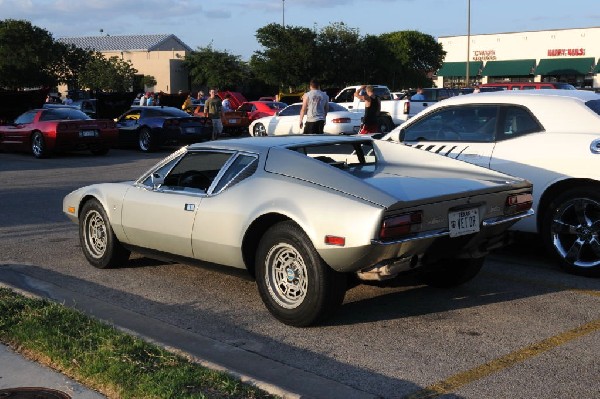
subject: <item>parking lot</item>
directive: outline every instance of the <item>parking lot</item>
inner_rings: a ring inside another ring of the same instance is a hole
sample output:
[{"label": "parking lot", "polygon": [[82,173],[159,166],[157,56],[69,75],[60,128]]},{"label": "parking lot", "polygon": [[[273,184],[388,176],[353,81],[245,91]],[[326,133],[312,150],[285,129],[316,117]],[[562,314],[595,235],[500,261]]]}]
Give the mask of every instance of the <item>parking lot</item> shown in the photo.
[{"label": "parking lot", "polygon": [[[165,337],[173,337],[165,344],[195,355],[208,362],[260,380],[267,380],[266,364],[285,373],[269,382],[301,397],[466,398],[600,398],[600,280],[565,274],[548,258],[534,236],[520,235],[515,245],[489,256],[480,276],[464,286],[448,290],[432,289],[405,278],[382,286],[360,285],[348,291],[340,312],[324,326],[302,329],[286,326],[273,319],[262,304],[254,282],[241,273],[209,265],[201,267],[167,263],[134,255],[128,267],[114,270],[96,270],[87,263],[79,246],[77,228],[61,213],[62,197],[76,188],[90,183],[133,179],[168,154],[169,150],[149,154],[126,150],[113,150],[102,158],[85,153],[67,154],[40,160],[26,154],[0,153],[0,281],[24,285],[87,311],[122,324],[134,319],[145,321],[122,326],[159,341]],[[232,356],[202,358],[203,346],[209,344]],[[158,337],[157,324],[165,329]]]}]

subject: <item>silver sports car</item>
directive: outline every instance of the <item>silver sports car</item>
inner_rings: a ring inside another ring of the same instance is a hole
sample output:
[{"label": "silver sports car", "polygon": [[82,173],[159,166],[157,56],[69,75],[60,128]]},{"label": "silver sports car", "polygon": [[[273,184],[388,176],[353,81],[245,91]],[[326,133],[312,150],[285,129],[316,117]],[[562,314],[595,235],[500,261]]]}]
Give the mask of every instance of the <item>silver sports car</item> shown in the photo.
[{"label": "silver sports car", "polygon": [[326,319],[343,301],[349,275],[364,280],[383,280],[416,270],[429,285],[449,287],[466,282],[477,274],[488,251],[505,243],[506,229],[518,220],[531,214],[532,186],[528,181],[415,149],[365,137],[301,135],[291,136],[234,139],[200,143],[181,148],[134,181],[90,185],[68,194],[64,199],[63,212],[78,224],[82,249],[89,263],[98,268],[116,267],[125,264],[132,250],[180,261],[200,261],[247,269],[256,279],[259,292],[268,310],[280,321],[295,326],[307,326]]}]

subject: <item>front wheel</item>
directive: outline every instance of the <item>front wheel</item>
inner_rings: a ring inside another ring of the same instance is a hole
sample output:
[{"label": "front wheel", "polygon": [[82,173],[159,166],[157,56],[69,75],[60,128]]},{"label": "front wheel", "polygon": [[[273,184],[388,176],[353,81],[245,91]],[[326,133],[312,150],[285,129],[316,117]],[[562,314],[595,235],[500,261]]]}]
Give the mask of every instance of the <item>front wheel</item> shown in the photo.
[{"label": "front wheel", "polygon": [[42,133],[38,131],[33,133],[31,140],[31,146],[32,154],[37,158],[44,158],[48,157],[48,152],[46,144],[44,137]]},{"label": "front wheel", "polygon": [[568,190],[556,197],[545,210],[544,217],[541,228],[542,239],[547,248],[557,257],[561,268],[572,274],[596,277],[600,275],[600,195],[597,187],[589,186]]},{"label": "front wheel", "polygon": [[298,327],[310,326],[332,315],[342,303],[346,288],[346,275],[333,270],[322,260],[309,239],[299,226],[292,222],[287,221],[278,223],[269,229],[260,241],[257,252],[257,262],[256,271],[258,290],[265,305],[271,314],[279,320],[286,324]]},{"label": "front wheel", "polygon": [[267,136],[267,132],[265,126],[261,123],[256,123],[253,128],[253,135],[256,137],[260,137]]},{"label": "front wheel", "polygon": [[466,259],[457,258],[442,260],[433,267],[423,271],[421,276],[424,283],[433,287],[442,288],[448,288],[457,286],[465,283],[473,279],[480,271],[483,266],[484,258]]},{"label": "front wheel", "polygon": [[103,207],[97,200],[91,200],[86,202],[81,211],[79,227],[79,233],[81,246],[85,256],[89,263],[95,267],[100,269],[116,267],[124,263],[128,260],[130,253],[118,240],[115,236],[109,220]]}]

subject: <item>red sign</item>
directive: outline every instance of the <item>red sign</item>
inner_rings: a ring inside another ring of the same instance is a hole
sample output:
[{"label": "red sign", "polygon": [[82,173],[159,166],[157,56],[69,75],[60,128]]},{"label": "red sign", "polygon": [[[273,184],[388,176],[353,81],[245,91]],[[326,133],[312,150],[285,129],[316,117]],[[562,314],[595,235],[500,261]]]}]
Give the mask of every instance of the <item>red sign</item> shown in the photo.
[{"label": "red sign", "polygon": [[583,48],[580,48],[576,49],[549,49],[548,48],[547,55],[551,57],[566,56],[584,56],[585,54],[585,49]]}]

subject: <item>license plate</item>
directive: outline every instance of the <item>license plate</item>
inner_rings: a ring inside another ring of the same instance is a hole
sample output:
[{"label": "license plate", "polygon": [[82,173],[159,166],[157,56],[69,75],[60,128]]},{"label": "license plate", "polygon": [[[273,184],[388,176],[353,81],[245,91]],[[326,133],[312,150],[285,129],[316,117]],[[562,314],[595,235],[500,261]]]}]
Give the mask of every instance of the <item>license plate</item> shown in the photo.
[{"label": "license plate", "polygon": [[185,132],[188,133],[195,133],[196,129],[195,127],[187,127],[186,129],[185,127]]},{"label": "license plate", "polygon": [[230,119],[227,121],[231,124],[236,124],[240,123],[240,120],[236,119]]},{"label": "license plate", "polygon": [[449,229],[450,237],[455,237],[478,232],[480,228],[478,208],[473,208],[464,210],[452,212],[449,213]]},{"label": "license plate", "polygon": [[79,134],[80,137],[96,137],[98,136],[98,132],[95,130],[81,130]]}]

